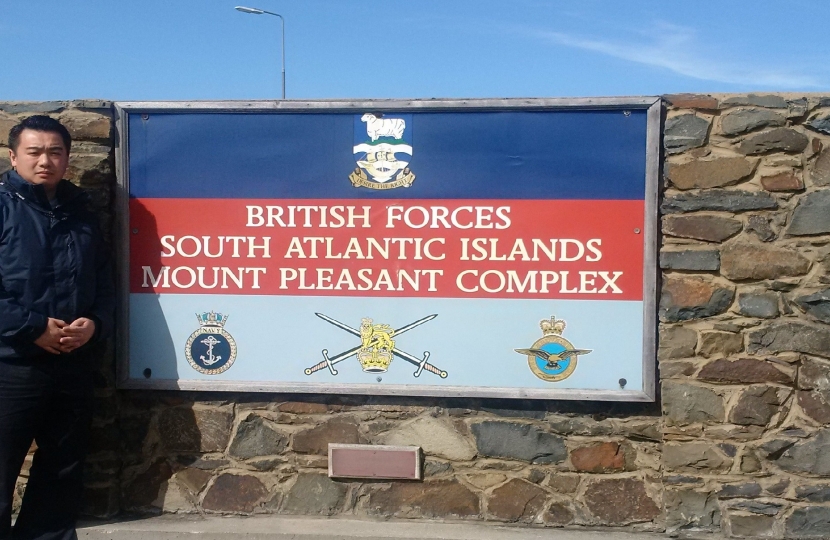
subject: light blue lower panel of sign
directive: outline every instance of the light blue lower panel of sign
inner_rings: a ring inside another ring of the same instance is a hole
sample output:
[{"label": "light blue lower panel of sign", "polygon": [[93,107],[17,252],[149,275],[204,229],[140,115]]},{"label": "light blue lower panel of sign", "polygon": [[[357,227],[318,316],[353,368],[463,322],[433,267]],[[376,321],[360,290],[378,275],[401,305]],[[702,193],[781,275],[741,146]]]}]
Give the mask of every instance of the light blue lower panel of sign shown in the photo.
[{"label": "light blue lower panel of sign", "polygon": [[328,385],[334,389],[338,384],[442,386],[486,388],[620,390],[620,379],[626,379],[625,391],[642,391],[643,303],[638,301],[564,301],[560,300],[385,298],[131,294],[130,299],[130,379],[143,380],[218,381]]}]

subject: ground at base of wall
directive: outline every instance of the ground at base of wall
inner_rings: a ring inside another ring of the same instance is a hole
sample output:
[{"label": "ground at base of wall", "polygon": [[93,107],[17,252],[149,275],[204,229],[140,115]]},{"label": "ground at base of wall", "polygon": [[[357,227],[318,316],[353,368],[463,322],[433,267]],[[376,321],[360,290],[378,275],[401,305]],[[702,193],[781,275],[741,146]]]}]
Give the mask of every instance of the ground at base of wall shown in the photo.
[{"label": "ground at base of wall", "polygon": [[80,540],[136,540],[151,537],[155,540],[185,540],[191,538],[202,540],[306,540],[356,539],[365,540],[482,540],[535,540],[550,539],[555,536],[556,540],[656,540],[664,537],[659,534],[604,530],[600,531],[559,529],[554,533],[548,529],[509,527],[464,523],[438,523],[433,521],[409,520],[366,521],[338,518],[286,517],[261,516],[251,517],[200,517],[177,515],[167,515],[157,517],[117,522],[86,522],[79,525],[78,535]]}]

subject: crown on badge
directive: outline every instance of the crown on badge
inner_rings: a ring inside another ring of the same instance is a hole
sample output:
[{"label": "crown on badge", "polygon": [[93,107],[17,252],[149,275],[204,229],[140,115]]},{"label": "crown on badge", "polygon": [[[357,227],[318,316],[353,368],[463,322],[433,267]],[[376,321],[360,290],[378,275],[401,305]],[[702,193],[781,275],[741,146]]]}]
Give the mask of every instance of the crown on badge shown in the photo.
[{"label": "crown on badge", "polygon": [[358,355],[358,359],[364,372],[375,373],[383,373],[387,371],[392,361],[392,352],[383,350],[377,351],[363,350]]},{"label": "crown on badge", "polygon": [[229,315],[225,315],[211,311],[209,312],[204,312],[200,314],[196,314],[199,322],[200,326],[223,327],[228,319]]},{"label": "crown on badge", "polygon": [[551,335],[561,335],[566,327],[566,321],[558,319],[557,320],[555,316],[551,316],[550,320],[546,319],[540,321],[540,327],[543,332],[544,336]]}]

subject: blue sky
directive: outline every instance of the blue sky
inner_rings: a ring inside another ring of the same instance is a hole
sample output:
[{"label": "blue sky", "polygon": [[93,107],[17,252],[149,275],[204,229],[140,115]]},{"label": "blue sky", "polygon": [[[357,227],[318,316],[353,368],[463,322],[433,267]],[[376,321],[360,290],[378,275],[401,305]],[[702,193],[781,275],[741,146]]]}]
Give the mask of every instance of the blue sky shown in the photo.
[{"label": "blue sky", "polygon": [[279,21],[276,17],[247,15],[232,10],[238,3],[281,13],[286,19],[287,95],[288,99],[476,97],[540,97],[650,95],[681,92],[830,91],[830,33],[825,29],[830,16],[830,0],[697,0],[693,2],[598,0],[300,0],[0,0],[0,45],[5,55],[0,79],[0,100],[36,100],[94,98],[125,100],[266,99],[280,97]]}]

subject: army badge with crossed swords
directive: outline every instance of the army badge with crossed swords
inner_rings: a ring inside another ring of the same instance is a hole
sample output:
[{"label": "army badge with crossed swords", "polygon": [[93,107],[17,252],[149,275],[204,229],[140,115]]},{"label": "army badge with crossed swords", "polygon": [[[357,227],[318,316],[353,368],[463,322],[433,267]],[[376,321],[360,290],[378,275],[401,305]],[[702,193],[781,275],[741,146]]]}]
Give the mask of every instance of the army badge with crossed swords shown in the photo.
[{"label": "army badge with crossed swords", "polygon": [[430,315],[397,329],[385,324],[373,324],[372,319],[364,318],[358,330],[321,313],[314,314],[329,323],[361,339],[361,344],[334,356],[329,357],[327,348],[322,350],[324,360],[313,366],[304,370],[305,375],[310,375],[327,367],[333,376],[339,373],[333,366],[346,359],[356,355],[364,371],[370,373],[381,373],[386,372],[394,355],[416,366],[414,377],[419,377],[424,370],[437,375],[442,378],[447,378],[448,372],[439,369],[427,361],[431,353],[425,351],[421,359],[396,348],[394,338],[437,317],[437,314]]}]

